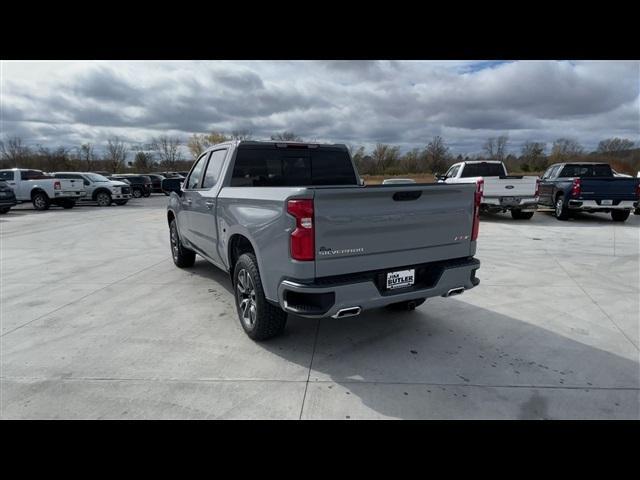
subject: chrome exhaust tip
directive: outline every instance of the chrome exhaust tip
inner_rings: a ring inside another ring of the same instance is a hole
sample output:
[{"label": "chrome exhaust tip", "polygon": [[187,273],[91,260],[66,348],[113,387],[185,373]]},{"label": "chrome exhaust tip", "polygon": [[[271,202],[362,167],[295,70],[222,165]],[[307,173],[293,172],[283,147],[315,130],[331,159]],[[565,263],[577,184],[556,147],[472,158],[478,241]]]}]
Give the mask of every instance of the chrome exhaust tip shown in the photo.
[{"label": "chrome exhaust tip", "polygon": [[342,318],[359,315],[361,313],[361,309],[358,305],[354,307],[350,307],[341,309],[333,315],[332,314],[332,318]]},{"label": "chrome exhaust tip", "polygon": [[462,294],[464,292],[465,288],[463,287],[455,287],[457,288],[450,289],[447,293],[442,296],[444,297],[448,297]]}]

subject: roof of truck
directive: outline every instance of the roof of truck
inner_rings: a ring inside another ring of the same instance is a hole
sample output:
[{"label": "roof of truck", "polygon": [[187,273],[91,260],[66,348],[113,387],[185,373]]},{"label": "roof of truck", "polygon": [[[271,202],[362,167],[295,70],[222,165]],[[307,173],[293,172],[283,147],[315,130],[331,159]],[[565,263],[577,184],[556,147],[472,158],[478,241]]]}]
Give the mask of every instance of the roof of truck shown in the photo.
[{"label": "roof of truck", "polygon": [[345,144],[336,144],[313,142],[304,142],[273,140],[258,141],[254,140],[232,140],[223,142],[210,146],[205,151],[222,146],[228,145],[241,146],[239,145],[248,146],[272,145],[295,146],[331,147],[334,148],[348,149]]}]

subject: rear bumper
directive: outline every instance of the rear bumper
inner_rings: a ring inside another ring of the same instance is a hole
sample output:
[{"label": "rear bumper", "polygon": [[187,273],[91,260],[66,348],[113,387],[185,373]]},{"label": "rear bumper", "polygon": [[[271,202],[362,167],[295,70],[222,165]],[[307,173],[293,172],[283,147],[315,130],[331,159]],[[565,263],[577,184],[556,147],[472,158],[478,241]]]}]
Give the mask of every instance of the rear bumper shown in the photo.
[{"label": "rear bumper", "polygon": [[608,211],[613,210],[634,210],[638,205],[638,201],[626,200],[620,201],[613,205],[604,205],[600,204],[595,200],[578,200],[572,199],[568,201],[568,208],[579,210],[604,210]]},{"label": "rear bumper", "polygon": [[538,197],[516,197],[511,201],[505,203],[502,199],[507,197],[483,197],[481,203],[481,207],[492,210],[505,210],[518,209],[524,211],[536,211],[538,204]]},{"label": "rear bumper", "polygon": [[[471,289],[481,282],[474,274],[480,266],[480,261],[474,258],[467,258],[414,266],[393,268],[382,271],[366,272],[356,275],[319,279],[312,283],[306,283],[293,280],[283,280],[278,287],[278,301],[281,308],[290,313],[309,318],[319,318],[335,316],[340,310],[358,306],[361,311],[381,307],[398,302],[446,295],[453,289]],[[406,268],[420,268],[429,269],[429,274],[425,273],[424,280],[411,287],[395,291],[386,291],[380,287],[378,279],[387,272]]]}]

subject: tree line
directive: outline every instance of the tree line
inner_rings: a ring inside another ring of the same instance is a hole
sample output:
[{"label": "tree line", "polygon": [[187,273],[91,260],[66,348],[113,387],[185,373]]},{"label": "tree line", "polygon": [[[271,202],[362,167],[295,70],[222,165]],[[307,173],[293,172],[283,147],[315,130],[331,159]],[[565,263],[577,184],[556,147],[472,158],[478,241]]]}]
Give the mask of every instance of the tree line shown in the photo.
[{"label": "tree line", "polygon": [[[350,151],[360,173],[364,175],[385,175],[443,173],[454,163],[467,160],[502,160],[512,173],[541,173],[550,164],[567,161],[606,161],[622,173],[635,174],[640,168],[640,151],[630,139],[610,138],[600,141],[596,150],[589,152],[575,140],[570,138],[559,138],[551,143],[528,141],[521,145],[518,153],[509,150],[509,139],[507,134],[489,138],[483,143],[481,153],[473,155],[455,154],[441,136],[435,136],[421,148],[416,148],[402,153],[399,146],[381,143],[369,150],[362,146],[350,146]],[[76,147],[62,147],[52,148],[40,146],[33,147],[25,144],[19,136],[0,141],[0,167],[5,168],[18,167],[52,171],[104,171],[115,173],[130,171],[145,173],[156,171],[171,171],[188,170],[195,159],[210,146],[229,140],[252,140],[252,133],[243,129],[226,133],[214,131],[208,134],[193,134],[184,142],[180,137],[164,135],[152,138],[145,144],[129,145],[117,136],[109,138],[104,145],[84,143]],[[272,134],[270,140],[295,141],[304,141],[291,130]]]}]

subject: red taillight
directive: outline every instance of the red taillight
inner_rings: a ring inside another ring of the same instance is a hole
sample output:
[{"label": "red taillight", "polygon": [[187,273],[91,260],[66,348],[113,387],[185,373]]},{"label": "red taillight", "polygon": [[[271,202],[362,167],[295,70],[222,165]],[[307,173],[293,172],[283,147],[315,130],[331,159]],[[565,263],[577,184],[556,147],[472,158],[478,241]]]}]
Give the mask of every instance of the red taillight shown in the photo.
[{"label": "red taillight", "polygon": [[57,190],[61,190],[61,183],[59,181],[55,181],[54,184],[54,189]]},{"label": "red taillight", "polygon": [[296,260],[305,261],[310,261],[315,259],[315,235],[313,222],[314,212],[313,199],[298,199],[287,201],[287,212],[296,218],[296,229],[291,233],[290,242],[290,247],[291,257]]},{"label": "red taillight", "polygon": [[536,197],[540,196],[539,195],[540,180],[536,179],[536,185],[535,192],[534,196]]},{"label": "red taillight", "polygon": [[640,179],[636,185],[636,196],[639,200],[640,199]]},{"label": "red taillight", "polygon": [[574,197],[579,197],[581,194],[581,182],[580,178],[577,178],[573,180],[573,182],[571,190],[571,196]]},{"label": "red taillight", "polygon": [[473,225],[472,230],[471,241],[477,240],[479,232],[479,215],[482,197],[483,195],[484,183],[483,179],[479,179],[476,183],[476,190],[474,200],[474,206]]}]

